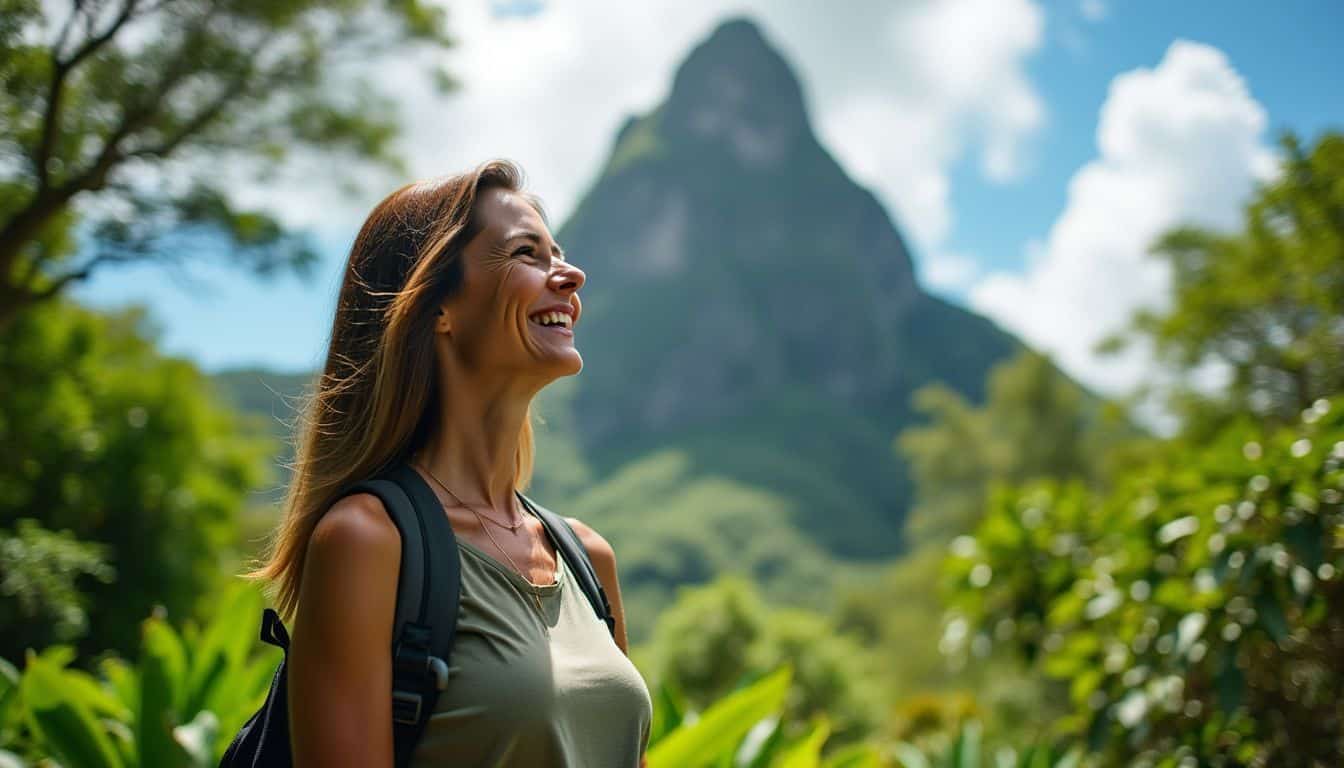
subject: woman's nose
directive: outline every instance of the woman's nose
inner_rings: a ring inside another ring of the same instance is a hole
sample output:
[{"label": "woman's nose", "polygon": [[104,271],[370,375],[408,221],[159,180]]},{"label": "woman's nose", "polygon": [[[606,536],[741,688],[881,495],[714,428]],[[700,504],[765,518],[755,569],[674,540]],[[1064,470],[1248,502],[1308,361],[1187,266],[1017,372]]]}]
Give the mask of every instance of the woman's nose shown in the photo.
[{"label": "woman's nose", "polygon": [[553,289],[559,291],[577,291],[586,282],[586,275],[581,269],[569,262],[561,262],[552,273]]}]

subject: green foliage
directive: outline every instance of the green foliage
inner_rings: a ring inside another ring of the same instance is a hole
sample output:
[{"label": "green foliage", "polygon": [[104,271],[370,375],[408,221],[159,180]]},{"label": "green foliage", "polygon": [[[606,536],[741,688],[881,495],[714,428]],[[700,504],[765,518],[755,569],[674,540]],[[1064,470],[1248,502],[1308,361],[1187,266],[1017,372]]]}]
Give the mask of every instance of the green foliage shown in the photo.
[{"label": "green foliage", "polygon": [[689,706],[674,689],[661,684],[655,691],[655,722],[670,722],[665,710],[675,712],[676,726],[667,731],[655,728],[651,736],[648,760],[649,768],[711,766],[750,768],[882,768],[890,764],[876,744],[855,743],[833,750],[828,757],[821,754],[831,734],[831,724],[825,716],[817,717],[796,736],[786,737],[784,733],[788,718],[784,711],[791,686],[792,667],[785,665],[754,679],[712,703],[699,714],[683,719],[681,715]]},{"label": "green foliage", "polygon": [[[1229,417],[1251,412],[1275,424],[1290,423],[1316,400],[1344,391],[1344,328],[1337,320],[1344,315],[1344,135],[1326,132],[1308,152],[1292,134],[1285,136],[1278,177],[1260,189],[1247,207],[1242,231],[1225,234],[1187,227],[1168,233],[1155,244],[1153,251],[1170,265],[1173,294],[1170,310],[1139,313],[1130,336],[1150,340],[1164,359],[1185,372],[1213,362],[1230,372],[1227,389],[1212,399],[1191,389],[1180,389],[1172,394],[1190,429],[1214,430]],[[1111,348],[1124,344],[1126,336],[1109,340]]]},{"label": "green foliage", "polygon": [[972,719],[960,724],[946,744],[932,749],[923,749],[906,742],[898,742],[894,748],[900,768],[979,768],[983,766],[997,768],[1076,768],[1084,757],[1079,749],[1061,750],[1045,745],[1033,745],[1020,750],[1006,746],[994,751],[992,758],[983,746],[981,725]]},{"label": "green foliage", "polygon": [[799,723],[822,717],[828,719],[828,733],[840,742],[854,741],[870,733],[876,724],[877,691],[873,689],[872,662],[867,652],[851,637],[837,631],[827,618],[801,609],[768,609],[751,583],[738,577],[724,577],[706,586],[682,590],[676,603],[662,612],[654,638],[651,663],[657,677],[679,693],[690,706],[703,707],[749,679],[785,665],[793,670],[792,683],[782,715],[788,723]]},{"label": "green foliage", "polygon": [[1246,423],[1231,424],[1207,442],[1172,441],[1110,493],[1091,491],[1077,483],[1044,482],[997,493],[985,522],[948,563],[960,605],[976,637],[1007,643],[1045,675],[1068,684],[1073,711],[1059,726],[1120,758],[1179,760],[1183,755],[1213,765],[1330,763],[1344,744],[1344,501],[1344,399],[1317,401],[1294,426],[1268,430]]},{"label": "green foliage", "polygon": [[250,584],[236,583],[219,595],[210,622],[201,628],[189,622],[179,631],[157,617],[144,621],[138,665],[132,667],[114,656],[103,659],[98,678],[68,666],[74,657],[73,650],[61,645],[28,654],[21,676],[11,668],[0,677],[0,755],[8,753],[30,760],[53,757],[65,765],[98,768],[179,768],[217,765],[227,744],[218,737],[235,733],[264,699],[279,654],[274,648],[253,655],[255,625],[264,597]]},{"label": "green foliage", "polygon": [[906,522],[911,551],[877,576],[849,587],[840,594],[836,623],[876,650],[877,674],[885,689],[887,713],[881,724],[890,737],[917,740],[942,734],[969,715],[981,718],[993,735],[1030,732],[1051,714],[1050,698],[1041,683],[1025,675],[1011,659],[977,657],[972,665],[939,651],[947,604],[937,587],[949,543],[958,535],[973,530],[995,485],[1052,475],[1100,480],[1107,475],[1106,450],[1134,432],[1102,404],[1060,373],[1045,355],[1025,351],[993,368],[987,380],[985,404],[977,407],[945,386],[929,385],[915,393],[915,406],[928,420],[899,434],[895,445],[909,464],[916,502]]},{"label": "green foliage", "polygon": [[789,498],[698,467],[689,451],[667,448],[631,461],[619,471],[572,500],[555,505],[598,529],[618,553],[623,595],[632,641],[641,643],[649,638],[657,613],[676,599],[674,585],[701,585],[724,573],[738,575],[758,583],[772,602],[802,606],[822,606],[847,569],[834,561],[821,547],[786,522],[793,504]]},{"label": "green foliage", "polygon": [[783,668],[757,682],[728,695],[707,709],[692,723],[685,723],[649,747],[648,760],[650,768],[689,768],[716,764],[723,754],[734,754],[749,730],[761,720],[779,711],[789,689],[791,673],[788,668]]},{"label": "green foliage", "polygon": [[84,576],[110,583],[115,572],[105,562],[102,547],[78,541],[67,531],[58,533],[45,530],[32,519],[19,519],[13,532],[0,529],[0,625],[8,627],[28,626],[34,641],[43,646],[53,642],[67,642],[78,638],[88,629],[87,599],[78,588],[78,583]]},{"label": "green foliage", "polygon": [[994,483],[1018,483],[1038,477],[1075,477],[1099,482],[1104,473],[1102,457],[1106,448],[1132,433],[1116,415],[1057,370],[1049,358],[1033,351],[1025,351],[990,370],[985,404],[977,408],[949,389],[935,383],[915,392],[914,407],[928,419],[928,424],[905,429],[896,440],[900,455],[910,463],[916,503],[907,521],[908,537],[916,546],[927,543],[944,545],[956,535],[970,531],[981,519],[988,495]]},{"label": "green foliage", "polygon": [[[267,439],[246,436],[253,427],[216,403],[202,374],[190,363],[159,355],[137,309],[104,316],[63,302],[51,302],[22,315],[0,334],[0,442],[18,449],[0,453],[0,526],[14,526],[19,519],[33,519],[50,531],[66,531],[77,540],[94,543],[116,573],[112,584],[88,579],[74,585],[85,592],[90,636],[82,645],[90,653],[109,648],[128,653],[138,642],[137,619],[162,604],[173,617],[187,617],[231,564],[225,557],[234,534],[234,519],[246,492],[266,479],[265,459],[273,447]],[[55,623],[25,622],[5,625],[0,654],[16,661],[27,647],[42,647],[54,640]],[[63,538],[62,560],[48,563],[58,569],[83,564],[100,577],[107,574],[76,553],[82,550]],[[6,591],[3,604],[7,616],[23,613],[22,598]]]},{"label": "green foliage", "polygon": [[[401,164],[393,152],[398,117],[389,100],[350,63],[417,47],[440,50],[449,44],[442,8],[417,0],[388,3],[306,0],[146,3],[123,0],[117,3],[7,4],[0,30],[0,152],[11,159],[0,173],[0,328],[25,307],[45,300],[108,264],[138,259],[180,260],[184,253],[199,252],[202,235],[226,244],[230,263],[245,264],[264,274],[286,266],[304,268],[316,260],[310,245],[265,212],[239,209],[224,191],[232,176],[217,171],[226,166],[263,179],[291,152],[316,152],[397,169]],[[450,87],[451,79],[435,68],[436,81]]]}]

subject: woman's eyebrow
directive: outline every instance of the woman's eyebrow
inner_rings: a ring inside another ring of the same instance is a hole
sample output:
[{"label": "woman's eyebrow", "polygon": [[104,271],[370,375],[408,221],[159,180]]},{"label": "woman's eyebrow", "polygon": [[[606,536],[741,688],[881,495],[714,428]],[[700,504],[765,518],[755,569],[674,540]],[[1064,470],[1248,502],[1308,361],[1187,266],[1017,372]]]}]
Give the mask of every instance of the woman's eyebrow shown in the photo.
[{"label": "woman's eyebrow", "polygon": [[[506,238],[505,241],[507,243],[513,240],[521,238],[529,240],[540,246],[543,239],[536,233],[528,231],[514,234]],[[565,251],[557,244],[553,244],[552,250],[553,254],[561,260],[565,260]]]}]

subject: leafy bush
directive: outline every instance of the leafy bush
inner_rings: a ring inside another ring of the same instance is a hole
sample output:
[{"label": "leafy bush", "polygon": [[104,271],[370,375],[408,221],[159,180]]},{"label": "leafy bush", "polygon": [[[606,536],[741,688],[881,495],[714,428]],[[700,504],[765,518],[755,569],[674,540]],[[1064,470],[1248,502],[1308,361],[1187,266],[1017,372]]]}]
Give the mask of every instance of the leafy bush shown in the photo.
[{"label": "leafy bush", "polygon": [[1086,734],[1093,748],[1141,765],[1333,764],[1344,749],[1344,399],[1316,401],[1294,426],[1268,431],[1243,423],[1227,427],[1206,445],[1174,440],[1113,492],[1097,494],[1076,483],[1047,482],[999,490],[975,536],[956,540],[949,565],[964,620],[950,625],[983,653],[996,638],[1013,648],[1047,676],[1069,683],[1072,712],[1059,726],[1068,733]]},{"label": "leafy bush", "polygon": [[110,583],[114,572],[105,562],[103,547],[77,541],[69,532],[57,533],[44,529],[33,520],[18,520],[13,532],[0,530],[0,625],[8,627],[29,627],[28,635],[44,645],[53,642],[68,642],[81,636],[87,629],[87,598],[78,590],[78,583],[84,576]]},{"label": "leafy bush", "polygon": [[189,623],[179,631],[157,616],[143,622],[139,663],[133,666],[112,655],[101,662],[98,677],[69,666],[76,656],[69,646],[52,646],[40,652],[29,651],[21,674],[9,664],[0,664],[0,763],[52,758],[64,765],[86,768],[173,768],[217,765],[231,735],[237,731],[265,697],[280,652],[274,648],[255,655],[255,631],[263,603],[262,595],[250,584],[236,584],[219,599],[211,621],[202,627]]},{"label": "leafy bush", "polygon": [[[101,314],[64,302],[52,302],[18,316],[0,335],[0,442],[8,449],[0,453],[0,526],[11,527],[20,519],[35,519],[44,529],[68,531],[79,541],[97,543],[116,575],[115,583],[86,583],[89,635],[79,647],[87,655],[111,648],[125,654],[136,648],[139,619],[161,604],[174,617],[190,616],[199,597],[210,594],[229,564],[225,559],[233,538],[236,514],[248,490],[264,482],[270,440],[247,436],[246,425],[212,398],[207,379],[190,363],[158,354],[140,310]],[[28,647],[42,647],[55,638],[40,621],[7,625],[0,643],[0,655],[17,662]]]},{"label": "leafy bush", "polygon": [[680,590],[678,601],[661,613],[650,657],[658,679],[673,687],[693,706],[706,706],[747,680],[786,665],[793,670],[792,685],[784,704],[783,719],[793,724],[825,716],[832,736],[843,743],[864,737],[874,730],[879,713],[872,677],[872,658],[852,637],[840,632],[824,616],[800,609],[768,607],[751,582],[739,577],[724,577],[708,585]]}]

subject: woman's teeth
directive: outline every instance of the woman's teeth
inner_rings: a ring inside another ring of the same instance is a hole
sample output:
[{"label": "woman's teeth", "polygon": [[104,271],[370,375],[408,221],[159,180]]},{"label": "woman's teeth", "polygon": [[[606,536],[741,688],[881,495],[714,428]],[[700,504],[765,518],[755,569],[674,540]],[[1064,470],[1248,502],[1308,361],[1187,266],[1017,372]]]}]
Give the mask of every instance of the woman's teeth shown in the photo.
[{"label": "woman's teeth", "polygon": [[570,327],[571,319],[569,315],[561,312],[549,312],[533,316],[531,320],[536,323],[545,326],[554,325],[558,325],[566,328]]}]

